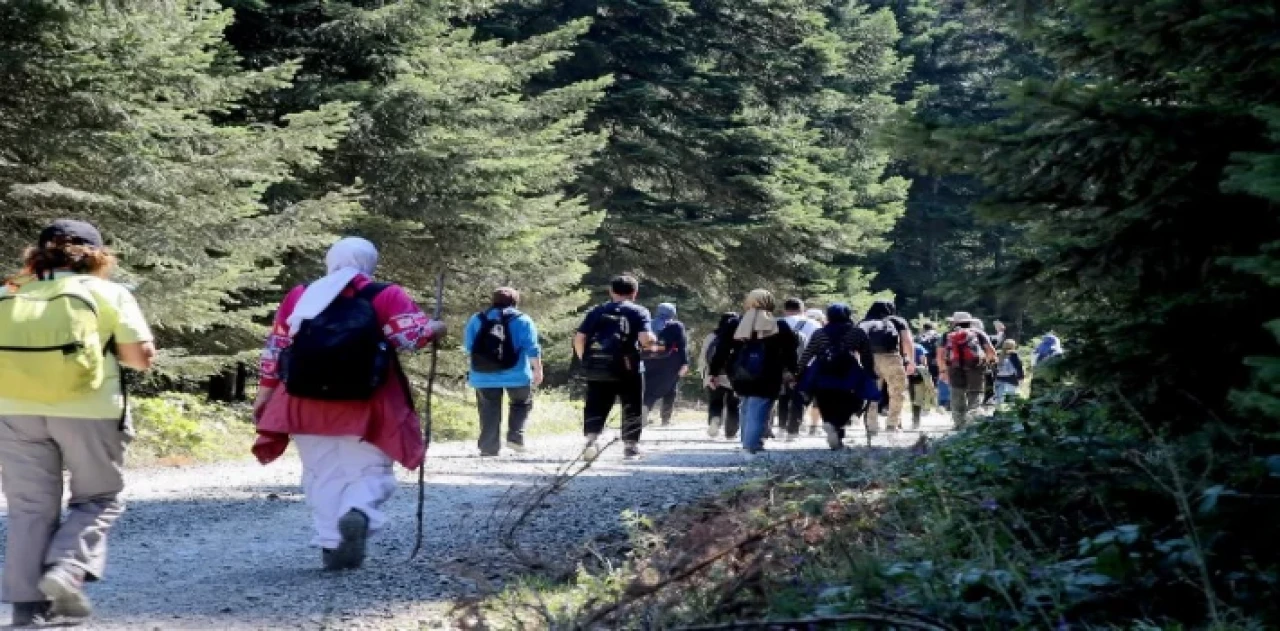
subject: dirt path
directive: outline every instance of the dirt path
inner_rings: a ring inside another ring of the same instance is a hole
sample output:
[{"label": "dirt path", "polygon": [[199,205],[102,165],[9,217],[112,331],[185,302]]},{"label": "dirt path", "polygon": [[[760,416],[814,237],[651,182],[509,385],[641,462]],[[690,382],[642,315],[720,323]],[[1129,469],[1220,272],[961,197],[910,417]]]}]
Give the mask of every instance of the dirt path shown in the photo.
[{"label": "dirt path", "polygon": [[[400,471],[401,488],[389,504],[390,526],[376,537],[364,570],[335,574],[319,570],[319,552],[309,547],[309,515],[298,486],[301,465],[291,457],[265,468],[250,461],[179,469],[132,470],[126,492],[129,509],[112,534],[109,576],[89,590],[98,610],[90,629],[415,629],[444,627],[447,604],[504,577],[494,509],[509,500],[512,487],[533,486],[577,454],[581,441],[576,437],[539,438],[528,455],[480,460],[471,445],[455,443],[436,446],[428,467],[428,535],[424,553],[410,565],[404,561],[413,543],[416,494],[414,474]],[[549,555],[620,530],[619,514],[626,508],[654,516],[676,504],[719,492],[751,476],[755,467],[744,462],[735,442],[708,439],[700,424],[691,420],[673,427],[646,429],[643,461],[624,463],[616,445],[565,490],[544,502],[536,518],[520,535],[526,547]],[[770,442],[772,460],[832,457],[822,437],[805,437],[793,444]],[[908,447],[918,436],[908,432],[876,444]],[[925,430],[941,431],[945,418],[929,418]],[[8,621],[8,606],[0,606],[0,620]]]}]

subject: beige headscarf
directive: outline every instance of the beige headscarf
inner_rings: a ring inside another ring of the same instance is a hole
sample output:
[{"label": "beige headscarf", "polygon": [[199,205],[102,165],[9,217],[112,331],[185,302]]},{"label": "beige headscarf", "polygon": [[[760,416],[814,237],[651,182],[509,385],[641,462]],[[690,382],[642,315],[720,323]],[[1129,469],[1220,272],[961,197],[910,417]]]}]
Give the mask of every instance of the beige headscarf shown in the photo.
[{"label": "beige headscarf", "polygon": [[778,333],[777,321],[773,314],[776,307],[775,299],[769,291],[762,289],[756,289],[749,293],[744,305],[746,310],[734,334],[734,338],[740,340],[750,339],[753,333],[759,338],[765,338]]}]

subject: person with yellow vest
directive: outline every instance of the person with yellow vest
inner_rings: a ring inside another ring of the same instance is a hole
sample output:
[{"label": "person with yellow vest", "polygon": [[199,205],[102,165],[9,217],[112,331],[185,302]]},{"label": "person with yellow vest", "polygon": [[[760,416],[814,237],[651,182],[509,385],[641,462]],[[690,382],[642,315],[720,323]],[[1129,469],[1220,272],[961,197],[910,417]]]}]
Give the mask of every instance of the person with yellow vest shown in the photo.
[{"label": "person with yellow vest", "polygon": [[[129,289],[108,280],[116,261],[96,228],[82,221],[60,220],[43,229],[35,246],[26,252],[23,273],[9,280],[0,291],[0,474],[8,507],[7,536],[2,586],[2,599],[13,604],[13,626],[26,626],[58,617],[87,618],[92,612],[83,584],[102,578],[105,566],[108,532],[125,509],[118,497],[123,489],[124,450],[131,437],[121,366],[142,370],[150,369],[155,355],[152,333]],[[61,520],[65,468],[70,473],[67,515]]]}]

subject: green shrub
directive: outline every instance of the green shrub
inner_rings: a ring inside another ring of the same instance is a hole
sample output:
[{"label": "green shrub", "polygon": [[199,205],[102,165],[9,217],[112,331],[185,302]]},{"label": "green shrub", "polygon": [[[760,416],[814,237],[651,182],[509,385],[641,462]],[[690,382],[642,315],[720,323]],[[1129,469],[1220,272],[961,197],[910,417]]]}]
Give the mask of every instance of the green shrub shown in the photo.
[{"label": "green shrub", "polygon": [[183,464],[249,456],[255,433],[249,418],[250,412],[246,406],[232,406],[205,402],[201,396],[173,393],[155,397],[139,397],[131,400],[135,439],[130,448],[130,461],[142,464]]}]

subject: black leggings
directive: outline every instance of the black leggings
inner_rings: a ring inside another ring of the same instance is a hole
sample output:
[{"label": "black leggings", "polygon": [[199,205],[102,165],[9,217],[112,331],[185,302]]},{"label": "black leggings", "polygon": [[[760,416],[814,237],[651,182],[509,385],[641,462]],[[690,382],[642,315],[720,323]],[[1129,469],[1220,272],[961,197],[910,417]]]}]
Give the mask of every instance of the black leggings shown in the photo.
[{"label": "black leggings", "polygon": [[740,406],[739,399],[731,388],[719,387],[708,390],[708,422],[719,417],[723,422],[724,433],[726,438],[734,438],[738,433],[740,422],[739,410]]}]

